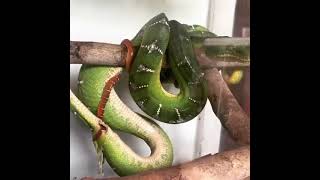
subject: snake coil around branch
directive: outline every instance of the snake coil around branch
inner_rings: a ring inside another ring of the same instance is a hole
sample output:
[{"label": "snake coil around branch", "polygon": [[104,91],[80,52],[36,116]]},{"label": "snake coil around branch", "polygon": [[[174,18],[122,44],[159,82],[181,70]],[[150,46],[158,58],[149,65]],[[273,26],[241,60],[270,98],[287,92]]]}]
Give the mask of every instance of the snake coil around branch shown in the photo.
[{"label": "snake coil around branch", "polygon": [[[126,68],[129,72],[129,80],[128,84],[130,92],[135,102],[148,117],[135,113],[122,102],[113,88],[120,77],[125,68],[100,65],[81,65],[78,81],[78,98],[70,90],[71,108],[92,130],[93,138],[102,151],[104,157],[116,173],[121,176],[130,175],[148,170],[168,167],[172,165],[173,157],[173,148],[169,138],[163,130],[153,119],[166,123],[175,124],[184,123],[193,119],[203,110],[207,100],[207,85],[195,56],[194,49],[205,38],[217,36],[201,26],[182,24],[175,20],[168,20],[165,14],[161,13],[146,23],[131,41],[133,53],[132,54],[133,62]],[[151,149],[151,155],[147,157],[141,157],[125,144],[113,130],[117,130],[134,135],[144,140]],[[165,61],[170,67],[169,74],[174,78],[180,90],[178,95],[167,92],[162,86],[160,78],[163,72],[162,67]],[[239,53],[236,47],[229,48],[221,47],[216,47],[215,56],[223,56],[228,48],[228,54],[241,59],[243,54]]]}]

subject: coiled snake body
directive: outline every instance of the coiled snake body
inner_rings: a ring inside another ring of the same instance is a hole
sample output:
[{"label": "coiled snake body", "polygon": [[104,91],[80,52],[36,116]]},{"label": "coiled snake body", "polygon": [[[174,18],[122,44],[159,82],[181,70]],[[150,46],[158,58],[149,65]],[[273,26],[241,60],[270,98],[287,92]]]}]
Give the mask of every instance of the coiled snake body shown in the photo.
[{"label": "coiled snake body", "polygon": [[[162,122],[175,124],[189,121],[199,114],[205,105],[207,98],[207,87],[193,51],[193,38],[197,38],[214,37],[215,35],[197,26],[189,26],[178,22],[174,20],[169,21],[165,15],[161,13],[147,22],[132,40],[135,51],[134,56],[134,60],[129,73],[129,89],[132,96],[139,107],[149,116]],[[138,173],[146,170],[166,167],[171,166],[173,159],[173,148],[169,138],[159,125],[148,118],[137,114],[128,108],[120,99],[112,88],[118,79],[124,69],[119,67],[115,67],[83,65],[80,70],[79,77],[78,94],[79,100],[71,91],[71,109],[76,112],[79,117],[84,120],[91,129],[94,135],[94,139],[102,150],[104,157],[117,174],[121,176]],[[148,157],[142,157],[138,155],[119,138],[112,130],[118,130],[132,134],[144,140],[149,146],[152,154]],[[161,69],[164,59],[168,63],[175,78],[179,85],[180,91],[178,95],[174,95],[166,91],[162,86],[160,80]]]}]

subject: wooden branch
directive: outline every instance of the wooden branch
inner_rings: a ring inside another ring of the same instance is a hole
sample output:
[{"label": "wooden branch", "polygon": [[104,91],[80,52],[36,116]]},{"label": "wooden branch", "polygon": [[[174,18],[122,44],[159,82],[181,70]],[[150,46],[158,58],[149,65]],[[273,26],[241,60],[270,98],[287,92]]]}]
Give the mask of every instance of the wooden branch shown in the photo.
[{"label": "wooden branch", "polygon": [[208,38],[204,41],[204,45],[207,46],[239,46],[250,46],[250,38],[239,38],[223,37],[220,37],[216,38]]},{"label": "wooden branch", "polygon": [[[199,50],[200,51],[198,51],[200,55],[199,56],[197,59],[200,66],[202,70],[214,68],[220,69],[227,68],[240,68],[249,67],[250,65],[250,63],[248,62],[238,62],[233,60],[227,60],[223,58],[210,58],[205,55],[204,52],[203,52]],[[196,51],[197,53],[197,50]]]},{"label": "wooden branch", "polygon": [[[125,62],[124,57],[126,57],[127,51],[119,45],[104,43],[90,42],[86,42],[70,41],[70,64],[84,64],[103,65],[116,66],[120,67],[125,66]],[[216,58],[214,59],[206,58],[203,62],[199,62],[201,66],[201,68],[205,69],[212,68],[216,68],[221,69],[219,68],[238,67],[246,67],[250,66],[250,62],[238,62],[233,59]]]},{"label": "wooden branch", "polygon": [[[226,129],[230,134],[235,141],[240,144],[250,144],[250,119],[239,104],[233,95],[228,86],[219,72],[217,68],[212,68],[204,70],[205,76],[206,81],[207,79],[208,87],[208,97],[212,106],[214,112],[221,122],[221,123]],[[200,60],[202,57],[198,54],[197,56]]]},{"label": "wooden branch", "polygon": [[100,65],[119,66],[123,66],[125,65],[125,61],[123,60],[126,55],[126,51],[122,50],[124,49],[119,45],[105,43],[89,42],[80,42],[70,41],[70,64],[87,64]]},{"label": "wooden branch", "polygon": [[166,168],[156,170],[152,170],[130,176],[109,178],[103,178],[85,177],[81,180],[165,180],[163,179],[172,180],[224,180],[242,180],[250,176],[250,146],[244,146],[233,150],[226,151],[212,155],[207,155],[187,163]]}]

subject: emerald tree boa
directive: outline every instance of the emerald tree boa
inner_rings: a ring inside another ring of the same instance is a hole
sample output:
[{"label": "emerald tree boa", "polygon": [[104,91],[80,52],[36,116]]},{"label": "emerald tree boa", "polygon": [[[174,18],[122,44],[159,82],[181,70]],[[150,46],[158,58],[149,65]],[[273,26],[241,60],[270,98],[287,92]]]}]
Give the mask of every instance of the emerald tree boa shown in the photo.
[{"label": "emerald tree boa", "polygon": [[[82,65],[78,79],[78,98],[70,91],[71,110],[89,126],[92,131],[94,141],[102,151],[104,157],[116,173],[121,176],[129,175],[152,169],[167,167],[171,166],[173,161],[173,149],[171,141],[164,131],[153,119],[166,123],[175,124],[184,123],[196,117],[203,109],[207,100],[207,85],[195,56],[194,47],[201,46],[201,42],[207,37],[218,37],[202,26],[182,24],[175,20],[168,20],[165,14],[161,13],[148,21],[131,41],[134,49],[132,66],[130,67],[128,84],[131,95],[137,104],[148,117],[135,113],[122,102],[113,88],[125,69],[121,67],[95,66],[91,65]],[[151,156],[143,157],[137,154],[121,140],[113,130],[117,130],[131,134],[144,140],[149,146],[151,150]],[[180,90],[178,94],[173,94],[164,90],[161,82],[163,60],[169,65],[170,76],[174,78]],[[244,58],[246,54],[244,49],[233,47],[214,47],[211,51],[216,57],[228,56]]]}]

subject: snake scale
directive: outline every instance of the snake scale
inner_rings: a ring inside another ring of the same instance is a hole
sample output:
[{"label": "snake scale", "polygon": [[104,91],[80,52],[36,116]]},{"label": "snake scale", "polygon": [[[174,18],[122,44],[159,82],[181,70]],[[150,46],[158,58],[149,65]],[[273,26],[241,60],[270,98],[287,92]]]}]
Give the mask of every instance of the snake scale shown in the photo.
[{"label": "snake scale", "polygon": [[[195,25],[191,26],[182,24],[175,20],[168,20],[165,14],[161,13],[148,21],[131,41],[134,48],[134,60],[130,69],[128,86],[132,97],[137,104],[149,117],[138,114],[134,112],[122,102],[113,88],[125,69],[121,67],[95,66],[91,65],[82,65],[79,73],[78,94],[78,98],[70,91],[71,110],[90,127],[95,141],[102,150],[104,157],[108,163],[119,176],[129,175],[152,169],[162,168],[171,166],[173,161],[173,149],[172,144],[168,136],[164,131],[152,118],[165,123],[176,124],[187,122],[197,116],[205,106],[207,98],[207,86],[194,53],[194,46],[200,41],[208,37],[215,37],[217,36],[201,26]],[[131,134],[142,139],[147,143],[151,150],[150,156],[146,157],[141,157],[125,144],[113,130],[117,130]],[[162,86],[160,79],[163,60],[169,64],[171,73],[178,84],[180,90],[178,94],[172,94],[166,91]],[[217,54],[225,54],[225,49],[216,50]],[[239,56],[235,51],[231,51],[231,54]]]}]

